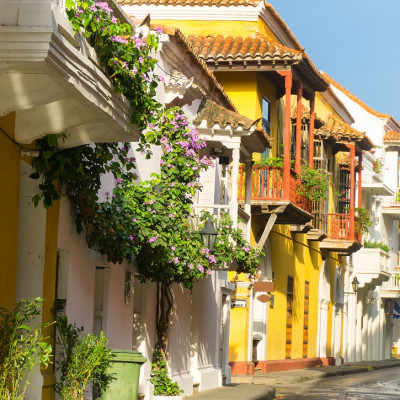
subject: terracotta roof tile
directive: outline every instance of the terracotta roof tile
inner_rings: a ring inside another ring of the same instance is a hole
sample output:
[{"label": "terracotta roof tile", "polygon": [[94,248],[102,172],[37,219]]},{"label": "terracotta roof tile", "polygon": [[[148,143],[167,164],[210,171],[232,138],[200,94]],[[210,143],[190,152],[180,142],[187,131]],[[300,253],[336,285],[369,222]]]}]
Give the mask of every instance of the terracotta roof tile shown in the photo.
[{"label": "terracotta roof tile", "polygon": [[[350,168],[351,162],[349,153],[343,152],[339,152],[337,158],[338,163],[340,167],[345,168]],[[356,159],[355,161],[355,168],[357,168],[359,164],[359,163]]]},{"label": "terracotta roof tile", "polygon": [[188,40],[193,46],[195,52],[209,63],[222,62],[270,62],[277,61],[292,62],[296,71],[303,76],[305,80],[313,83],[315,90],[320,91],[324,91],[328,88],[328,84],[324,79],[307,54],[303,51],[292,49],[283,45],[260,33],[255,33],[246,37],[239,36],[207,35],[189,35]]},{"label": "terracotta roof tile", "polygon": [[[302,105],[302,118],[305,119],[309,120],[310,118],[310,108],[303,104]],[[316,115],[318,114],[315,114],[315,126],[317,129],[325,124],[325,122]],[[291,116],[292,120],[296,120],[297,118],[297,106],[295,103],[292,107]]]},{"label": "terracotta roof tile", "polygon": [[234,60],[255,59],[263,59],[272,60],[276,59],[295,60],[302,60],[302,52],[288,48],[264,35],[257,33],[244,38],[241,36],[229,36],[225,37],[222,35],[189,35],[188,40],[193,46],[194,51],[201,57],[209,61],[223,60],[228,59]]},{"label": "terracotta roof tile", "polygon": [[387,131],[384,136],[384,143],[389,143],[400,142],[400,132],[398,131]]},{"label": "terracotta roof tile", "polygon": [[[151,24],[151,28],[161,27],[163,33],[176,38],[178,42],[190,56],[193,62],[203,69],[208,78],[210,82],[210,87],[214,88],[213,91],[219,93],[224,99],[229,108],[235,111],[237,111],[236,107],[225,91],[222,86],[217,80],[215,76],[212,72],[208,67],[205,61],[201,59],[193,49],[191,44],[186,37],[179,28],[167,25]],[[133,23],[138,24],[139,20],[133,16],[129,16]]]},{"label": "terracotta roof tile", "polygon": [[207,99],[201,103],[197,116],[192,122],[196,125],[200,125],[202,121],[205,121],[208,127],[213,127],[218,125],[224,128],[229,126],[235,129],[241,127],[246,130],[254,130],[252,137],[243,137],[243,142],[255,151],[260,152],[264,151],[266,147],[271,147],[270,142],[270,138],[263,128],[256,126],[257,121],[254,121],[236,112],[231,111],[209,99]]},{"label": "terracotta roof tile", "polygon": [[356,130],[349,125],[334,116],[330,115],[328,121],[324,126],[319,129],[315,131],[315,135],[317,135],[326,138],[332,137],[336,140],[346,139],[351,140],[357,142],[358,146],[363,150],[367,151],[375,147],[375,146],[371,140],[366,134]]},{"label": "terracotta roof tile", "polygon": [[219,7],[236,6],[250,6],[255,7],[259,5],[262,0],[116,0],[121,5],[154,5],[191,6],[215,6]]}]

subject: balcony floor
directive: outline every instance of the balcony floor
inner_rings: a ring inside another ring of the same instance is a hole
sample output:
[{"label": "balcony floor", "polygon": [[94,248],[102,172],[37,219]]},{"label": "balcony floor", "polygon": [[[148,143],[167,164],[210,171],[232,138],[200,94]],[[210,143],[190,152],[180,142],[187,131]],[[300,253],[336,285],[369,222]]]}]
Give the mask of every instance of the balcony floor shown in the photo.
[{"label": "balcony floor", "polygon": [[[306,211],[295,205],[291,201],[267,200],[251,200],[251,212],[253,216],[259,216],[264,218],[267,220],[272,213],[276,213],[277,217],[276,224],[291,225],[304,225],[312,220],[312,215]],[[240,203],[241,204],[245,203],[242,200]]]},{"label": "balcony floor", "polygon": [[319,246],[321,251],[322,250],[333,252],[337,252],[342,254],[349,255],[359,250],[362,246],[358,241],[352,240],[348,240],[332,239],[326,238],[320,242]]}]

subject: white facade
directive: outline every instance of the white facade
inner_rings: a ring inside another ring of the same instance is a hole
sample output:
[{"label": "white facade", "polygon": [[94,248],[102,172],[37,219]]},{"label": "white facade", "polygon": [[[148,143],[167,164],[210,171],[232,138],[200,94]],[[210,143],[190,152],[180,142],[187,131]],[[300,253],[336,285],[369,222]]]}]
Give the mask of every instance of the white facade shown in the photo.
[{"label": "white facade", "polygon": [[[344,92],[333,84],[330,87],[350,112],[354,119],[352,127],[366,134],[376,146],[374,150],[363,154],[362,188],[362,207],[369,210],[372,223],[368,233],[363,239],[374,243],[379,242],[386,244],[391,250],[387,253],[378,248],[363,248],[347,259],[345,279],[345,300],[344,304],[346,333],[343,351],[345,361],[364,361],[390,359],[393,342],[393,322],[391,304],[387,299],[400,296],[398,290],[388,296],[386,291],[391,289],[391,277],[398,266],[398,218],[389,213],[385,212],[385,205],[390,204],[398,190],[398,159],[399,155],[396,149],[385,147],[383,138],[386,132],[390,130],[400,131],[400,126],[389,116],[375,112],[353,96]],[[354,294],[351,283],[356,276],[360,283],[359,288]],[[375,169],[377,164],[382,163],[381,171]]]}]

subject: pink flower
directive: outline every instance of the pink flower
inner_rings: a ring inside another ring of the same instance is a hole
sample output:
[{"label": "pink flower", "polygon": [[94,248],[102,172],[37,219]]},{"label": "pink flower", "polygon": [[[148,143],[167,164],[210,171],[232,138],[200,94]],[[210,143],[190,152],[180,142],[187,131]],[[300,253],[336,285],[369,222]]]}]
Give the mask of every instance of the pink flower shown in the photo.
[{"label": "pink flower", "polygon": [[199,271],[203,273],[204,273],[204,267],[201,265],[199,265],[198,268]]},{"label": "pink flower", "polygon": [[212,270],[209,270],[207,271],[208,275],[212,275],[213,270],[212,272]]},{"label": "pink flower", "polygon": [[161,33],[162,33],[162,28],[160,27],[156,27],[155,30],[156,32]]},{"label": "pink flower", "polygon": [[174,257],[173,260],[176,265],[177,263],[178,265],[179,261],[178,257]]},{"label": "pink flower", "polygon": [[188,265],[189,269],[193,269],[193,264],[189,263],[191,264]]},{"label": "pink flower", "polygon": [[171,248],[172,251],[175,251],[176,249],[175,245],[174,247],[173,245]]},{"label": "pink flower", "polygon": [[112,21],[112,23],[116,24],[117,22],[117,18],[113,16],[111,19]]},{"label": "pink flower", "polygon": [[158,236],[153,236],[155,237],[151,237],[148,242],[150,243],[154,243],[158,238]]},{"label": "pink flower", "polygon": [[132,218],[132,222],[136,222],[138,220],[136,218]]},{"label": "pink flower", "polygon": [[130,235],[129,238],[131,241],[134,239],[133,235]]}]

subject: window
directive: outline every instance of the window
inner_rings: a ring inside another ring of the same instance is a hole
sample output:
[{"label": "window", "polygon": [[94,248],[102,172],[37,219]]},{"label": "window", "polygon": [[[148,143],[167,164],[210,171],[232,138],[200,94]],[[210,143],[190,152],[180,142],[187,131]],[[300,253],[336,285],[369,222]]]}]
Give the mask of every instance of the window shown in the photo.
[{"label": "window", "polygon": [[[270,101],[264,97],[263,96],[262,103],[262,125],[263,129],[267,132],[268,135],[270,135]],[[269,148],[266,148],[266,149],[262,154],[265,158],[269,156]]]}]

